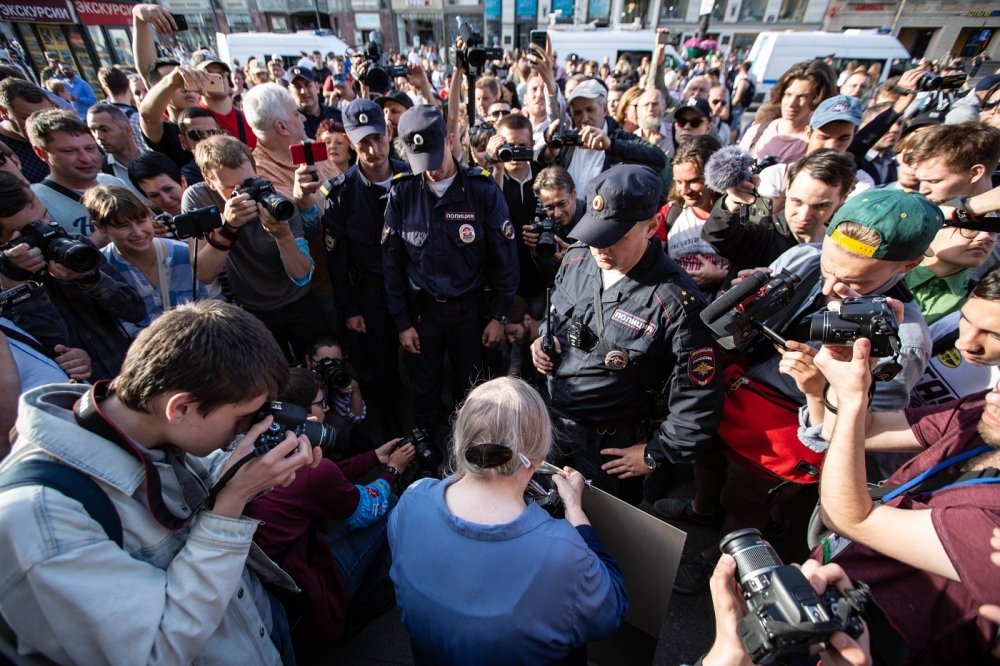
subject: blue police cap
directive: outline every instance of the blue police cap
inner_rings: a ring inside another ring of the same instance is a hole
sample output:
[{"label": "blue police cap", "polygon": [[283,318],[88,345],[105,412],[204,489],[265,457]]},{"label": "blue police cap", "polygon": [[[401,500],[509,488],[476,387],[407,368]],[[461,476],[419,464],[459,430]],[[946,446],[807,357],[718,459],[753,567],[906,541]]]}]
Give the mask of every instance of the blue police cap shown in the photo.
[{"label": "blue police cap", "polygon": [[411,171],[416,173],[440,169],[444,156],[447,131],[444,119],[438,108],[432,105],[416,105],[401,115],[398,125],[399,136],[403,141]]},{"label": "blue police cap", "polygon": [[352,143],[358,144],[367,136],[374,133],[384,135],[386,131],[386,126],[383,111],[375,102],[366,99],[356,98],[348,106],[343,115],[343,123],[347,134]]},{"label": "blue police cap", "polygon": [[611,168],[592,178],[587,186],[585,201],[587,207],[585,215],[573,229],[572,236],[592,247],[605,248],[615,244],[637,222],[647,220],[655,216],[659,208],[662,185],[658,174],[648,167],[636,165],[620,165]]}]

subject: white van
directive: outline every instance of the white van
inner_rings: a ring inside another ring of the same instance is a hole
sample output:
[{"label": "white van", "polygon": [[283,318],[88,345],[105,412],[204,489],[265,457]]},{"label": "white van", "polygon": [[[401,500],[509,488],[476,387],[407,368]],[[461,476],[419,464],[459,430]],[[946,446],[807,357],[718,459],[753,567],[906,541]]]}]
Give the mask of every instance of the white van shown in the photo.
[{"label": "white van", "polygon": [[314,31],[302,31],[294,33],[236,33],[228,34],[216,33],[219,57],[225,62],[232,63],[233,59],[237,59],[244,66],[252,55],[264,62],[274,54],[280,55],[287,66],[293,65],[300,59],[303,52],[309,54],[318,49],[324,56],[331,51],[339,56],[344,54],[349,45],[332,34],[318,34]]},{"label": "white van", "polygon": [[[581,30],[577,27],[570,30],[550,29],[548,31],[550,41],[558,56],[559,63],[563,63],[569,54],[575,53],[585,60],[592,60],[601,63],[606,55],[609,59],[609,63],[612,68],[620,55],[624,53],[651,56],[655,40],[655,32],[651,30],[640,30],[634,31],[603,29]],[[667,45],[666,56],[674,61],[671,66],[675,67],[684,61],[672,46]],[[633,58],[633,65],[639,65],[638,61]]]},{"label": "white van", "polygon": [[834,55],[834,68],[839,72],[846,61],[855,60],[865,67],[877,62],[881,67],[881,75],[879,83],[889,77],[894,61],[900,60],[909,61],[910,55],[897,39],[891,35],[862,30],[847,30],[841,33],[817,31],[802,32],[788,31],[780,32],[774,31],[760,32],[747,59],[752,62],[751,74],[757,82],[757,99],[764,99],[783,73],[796,63]]}]

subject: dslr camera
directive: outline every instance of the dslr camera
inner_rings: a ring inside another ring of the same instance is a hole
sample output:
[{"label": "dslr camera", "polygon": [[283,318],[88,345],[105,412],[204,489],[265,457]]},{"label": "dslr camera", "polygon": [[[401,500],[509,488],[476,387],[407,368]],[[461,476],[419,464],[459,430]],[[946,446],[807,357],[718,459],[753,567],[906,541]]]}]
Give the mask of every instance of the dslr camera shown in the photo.
[{"label": "dslr camera", "polygon": [[556,238],[560,236],[561,226],[557,221],[547,217],[545,209],[539,201],[536,205],[535,216],[535,222],[529,227],[532,232],[539,234],[539,238],[535,247],[535,253],[539,256],[545,258],[550,258],[556,253]]},{"label": "dslr camera", "polygon": [[884,296],[847,298],[843,301],[839,311],[823,311],[811,315],[809,340],[832,346],[851,346],[858,338],[868,338],[871,342],[871,357],[889,357],[900,351],[899,327],[895,314]]},{"label": "dslr camera", "polygon": [[88,273],[98,268],[101,260],[101,252],[90,245],[73,238],[59,225],[36,220],[21,228],[20,235],[0,247],[0,251],[10,249],[22,243],[42,251],[43,258],[47,261],[53,261],[77,273]]},{"label": "dslr camera", "polygon": [[459,28],[460,35],[464,42],[464,47],[460,49],[454,46],[450,48],[451,60],[452,64],[467,71],[480,71],[488,61],[503,59],[503,50],[498,47],[485,47],[482,34],[467,23],[462,23]]},{"label": "dslr camera", "polygon": [[865,628],[861,615],[872,600],[869,590],[863,583],[855,583],[855,588],[845,593],[830,585],[823,595],[818,595],[798,567],[783,564],[771,546],[756,529],[748,528],[731,532],[720,541],[720,549],[736,559],[738,581],[747,605],[747,614],[738,622],[738,633],[742,643],[754,664],[774,664],[798,657],[813,655],[826,648],[826,642],[832,633],[842,631],[854,638],[860,637]]},{"label": "dslr camera", "polygon": [[578,146],[582,145],[580,134],[579,132],[570,128],[561,126],[556,132],[555,131],[546,143],[553,148],[559,148],[573,146]]},{"label": "dslr camera", "polygon": [[295,215],[296,206],[292,200],[276,191],[271,181],[255,176],[246,179],[241,186],[234,191],[233,196],[237,196],[241,194],[247,194],[249,198],[261,204],[269,214],[279,221],[286,221]]},{"label": "dslr camera", "polygon": [[797,275],[784,270],[774,277],[758,270],[704,308],[700,315],[701,319],[709,328],[720,345],[726,349],[744,350],[756,340],[758,332],[781,344],[785,342],[764,324],[765,320],[791,301],[801,280]]},{"label": "dslr camera", "polygon": [[379,31],[373,31],[370,36],[369,42],[361,48],[361,54],[368,64],[367,70],[359,77],[359,81],[373,91],[381,92],[387,90],[390,86],[392,79],[399,77],[405,77],[409,74],[407,67],[402,65],[390,65],[383,48],[381,35]]},{"label": "dslr camera", "polygon": [[415,451],[418,463],[423,471],[429,474],[433,474],[437,472],[443,461],[443,457],[441,453],[431,440],[428,432],[421,428],[414,428],[411,433],[402,439],[399,445],[401,447],[407,444],[413,444]]},{"label": "dslr camera", "polygon": [[[222,226],[222,219],[218,207],[214,205],[194,210],[168,219],[159,220],[161,216],[157,216],[158,221],[163,221],[177,239],[186,239],[194,237],[201,238]],[[164,212],[162,216],[170,217]]]},{"label": "dslr camera", "polygon": [[921,76],[917,83],[916,90],[922,92],[930,92],[948,90],[954,90],[960,88],[964,85],[967,78],[966,74],[961,74],[939,75],[929,71]]},{"label": "dslr camera", "polygon": [[345,362],[343,358],[323,358],[316,363],[315,371],[321,378],[329,393],[339,392],[351,385],[352,379],[346,368]]},{"label": "dslr camera", "polygon": [[508,144],[504,144],[497,149],[497,159],[502,162],[510,162],[514,161],[529,162],[534,159],[533,148],[529,146],[521,146],[515,147]]},{"label": "dslr camera", "polygon": [[285,430],[292,430],[296,436],[305,435],[313,447],[331,447],[336,440],[336,431],[331,427],[323,423],[307,420],[308,412],[305,408],[280,401],[273,400],[266,403],[257,413],[255,422],[259,422],[269,415],[273,417],[273,421],[266,431],[259,436],[254,445],[255,455],[260,456],[265,454],[285,439]]}]

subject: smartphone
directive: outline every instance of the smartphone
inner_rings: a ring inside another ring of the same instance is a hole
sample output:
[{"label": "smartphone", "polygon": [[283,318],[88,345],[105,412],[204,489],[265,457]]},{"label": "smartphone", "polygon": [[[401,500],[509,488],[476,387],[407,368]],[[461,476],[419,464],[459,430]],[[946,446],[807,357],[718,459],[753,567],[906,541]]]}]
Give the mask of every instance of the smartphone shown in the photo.
[{"label": "smartphone", "polygon": [[669,31],[665,30],[663,31],[658,31],[656,34],[656,43],[661,45],[665,45],[670,43],[669,38]]},{"label": "smartphone", "polygon": [[208,82],[204,91],[201,92],[211,92],[224,94],[228,92],[222,75],[217,73],[207,73]]},{"label": "smartphone", "polygon": [[293,165],[297,166],[302,164],[313,165],[317,162],[327,161],[328,157],[328,151],[325,142],[304,141],[304,142],[290,145],[291,156]]},{"label": "smartphone", "polygon": [[529,37],[530,43],[535,45],[544,51],[547,47],[547,30],[530,30]]},{"label": "smartphone", "polygon": [[177,27],[177,32],[186,31],[189,29],[187,20],[185,16],[177,14],[171,13],[171,17],[172,17]]}]

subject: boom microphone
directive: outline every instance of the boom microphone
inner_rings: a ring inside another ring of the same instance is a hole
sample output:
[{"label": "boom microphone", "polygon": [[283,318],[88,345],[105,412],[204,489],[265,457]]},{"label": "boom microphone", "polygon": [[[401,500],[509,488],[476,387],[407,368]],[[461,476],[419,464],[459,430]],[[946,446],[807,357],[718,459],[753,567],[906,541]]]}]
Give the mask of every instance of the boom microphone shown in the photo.
[{"label": "boom microphone", "polygon": [[704,169],[704,180],[706,185],[715,192],[724,193],[728,189],[737,187],[745,182],[751,181],[754,167],[756,163],[754,158],[737,146],[733,145],[722,148],[711,155]]},{"label": "boom microphone", "polygon": [[756,271],[704,308],[700,314],[700,318],[705,324],[709,325],[721,315],[727,312],[768,283],[770,276],[762,271]]}]

